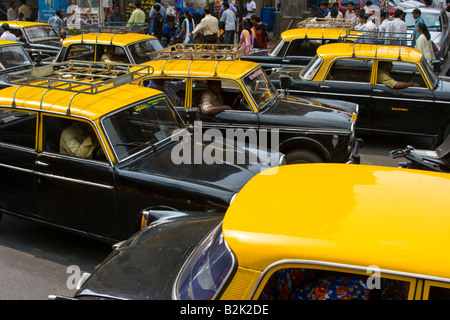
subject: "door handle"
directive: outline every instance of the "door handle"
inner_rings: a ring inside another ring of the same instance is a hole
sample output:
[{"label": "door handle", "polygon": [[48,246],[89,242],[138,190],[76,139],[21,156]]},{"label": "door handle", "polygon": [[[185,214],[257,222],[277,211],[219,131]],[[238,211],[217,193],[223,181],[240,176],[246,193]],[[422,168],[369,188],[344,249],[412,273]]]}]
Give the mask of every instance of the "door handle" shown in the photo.
[{"label": "door handle", "polygon": [[377,89],[373,89],[374,92],[382,93],[383,91],[384,90]]},{"label": "door handle", "polygon": [[49,164],[44,162],[38,161],[39,160],[35,161],[35,165],[43,166],[47,167],[45,166],[49,166]]},{"label": "door handle", "polygon": [[330,87],[331,86],[324,85],[320,85],[320,89],[321,88],[329,89]]}]

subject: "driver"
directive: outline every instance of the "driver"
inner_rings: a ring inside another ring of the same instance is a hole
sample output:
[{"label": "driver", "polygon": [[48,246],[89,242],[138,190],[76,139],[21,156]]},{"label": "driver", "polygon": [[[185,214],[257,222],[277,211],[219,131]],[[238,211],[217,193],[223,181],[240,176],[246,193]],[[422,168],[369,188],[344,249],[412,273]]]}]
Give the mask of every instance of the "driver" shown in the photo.
[{"label": "driver", "polygon": [[120,55],[119,57],[116,53],[116,47],[111,45],[106,48],[106,52],[101,56],[101,61],[104,62],[120,62]]},{"label": "driver", "polygon": [[225,105],[223,97],[221,93],[221,81],[213,80],[207,80],[207,89],[202,95],[200,101],[201,109],[204,114],[209,115],[215,115],[225,110],[233,110],[229,105]]},{"label": "driver", "polygon": [[89,124],[78,122],[73,122],[70,126],[63,130],[60,139],[60,153],[66,155],[75,156],[75,157],[92,159],[95,150],[98,144],[98,141],[93,130],[92,129]]}]

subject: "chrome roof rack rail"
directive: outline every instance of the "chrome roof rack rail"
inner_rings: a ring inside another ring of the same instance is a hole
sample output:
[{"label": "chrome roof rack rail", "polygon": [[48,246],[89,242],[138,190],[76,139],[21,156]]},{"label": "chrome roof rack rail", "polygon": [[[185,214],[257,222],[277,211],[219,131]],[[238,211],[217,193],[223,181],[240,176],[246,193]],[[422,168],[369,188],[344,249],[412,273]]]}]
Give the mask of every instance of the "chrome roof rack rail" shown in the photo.
[{"label": "chrome roof rack rail", "polygon": [[192,60],[237,60],[242,56],[248,54],[253,48],[249,45],[209,44],[190,44],[186,45],[182,44],[176,44],[157,51],[151,52],[150,55],[151,60],[171,59]]},{"label": "chrome roof rack rail", "polygon": [[[45,66],[32,69],[13,72],[5,76],[5,82],[14,85],[34,87],[90,94],[94,94],[117,87],[124,84],[133,82],[153,73],[153,67],[149,66],[100,62],[80,61],[69,61]],[[130,68],[134,68],[133,72]]]}]

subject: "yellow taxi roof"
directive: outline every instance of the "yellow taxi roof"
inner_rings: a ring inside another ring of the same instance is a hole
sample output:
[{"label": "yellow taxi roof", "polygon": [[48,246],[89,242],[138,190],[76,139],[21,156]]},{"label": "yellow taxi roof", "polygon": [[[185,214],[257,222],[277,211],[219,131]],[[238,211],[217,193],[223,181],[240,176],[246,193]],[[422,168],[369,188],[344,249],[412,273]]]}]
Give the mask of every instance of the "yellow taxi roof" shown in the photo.
[{"label": "yellow taxi roof", "polygon": [[353,56],[353,52],[357,58],[360,57],[375,58],[397,60],[400,56],[402,60],[406,60],[418,62],[422,59],[422,52],[414,48],[403,46],[367,44],[339,43],[334,43],[332,44],[328,44],[321,46],[317,49],[317,54],[323,57],[325,60],[329,61],[337,57]]},{"label": "yellow taxi roof", "polygon": [[298,164],[269,169],[251,179],[233,201],[225,215],[223,229],[226,241],[235,254],[241,267],[262,271],[271,264],[286,259],[295,259],[319,261],[367,267],[375,264],[381,269],[413,273],[450,279],[449,258],[450,244],[450,175],[426,171],[362,165],[330,164]]},{"label": "yellow taxi roof", "polygon": [[252,70],[260,66],[258,63],[248,61],[238,60],[233,61],[225,60],[219,62],[212,60],[183,60],[174,59],[170,60],[155,60],[144,63],[141,65],[151,65],[154,69],[153,75],[160,75],[163,69],[165,75],[172,76],[182,76],[213,77],[217,71],[217,76],[224,78],[236,79],[240,79]]},{"label": "yellow taxi roof", "polygon": [[[54,89],[44,94],[47,89],[25,86],[18,89],[16,95],[15,103],[17,107],[25,107],[31,109],[39,110],[41,99],[43,96],[42,110],[49,111],[65,115],[70,104],[71,115],[84,117],[95,121],[102,116],[110,112],[133,103],[146,99],[161,92],[157,90],[131,85],[123,85],[118,87],[92,94],[82,93],[75,96],[75,92],[58,90]],[[4,89],[0,90],[0,106],[12,106],[13,96],[17,86],[12,86]],[[70,103],[71,98],[74,97],[71,103]]]},{"label": "yellow taxi roof", "polygon": [[285,31],[281,33],[281,36],[284,40],[289,42],[295,39],[299,38],[303,38],[307,36],[309,38],[319,38],[334,39],[338,39],[346,35],[349,29],[343,28],[334,28],[312,27],[305,27],[301,28],[290,29]]},{"label": "yellow taxi roof", "polygon": [[148,39],[157,39],[156,37],[148,35],[135,33],[116,34],[114,33],[86,33],[84,34],[78,35],[64,39],[63,42],[63,46],[68,46],[74,43],[82,43],[82,42],[91,44],[96,43],[107,45],[113,44],[120,46],[124,46],[140,41]]},{"label": "yellow taxi roof", "polygon": [[24,28],[32,26],[51,26],[47,23],[36,22],[28,21],[1,21],[0,24],[7,23],[8,23],[10,27],[17,28]]},{"label": "yellow taxi roof", "polygon": [[0,46],[13,45],[19,45],[19,43],[14,41],[4,40],[0,40]]}]

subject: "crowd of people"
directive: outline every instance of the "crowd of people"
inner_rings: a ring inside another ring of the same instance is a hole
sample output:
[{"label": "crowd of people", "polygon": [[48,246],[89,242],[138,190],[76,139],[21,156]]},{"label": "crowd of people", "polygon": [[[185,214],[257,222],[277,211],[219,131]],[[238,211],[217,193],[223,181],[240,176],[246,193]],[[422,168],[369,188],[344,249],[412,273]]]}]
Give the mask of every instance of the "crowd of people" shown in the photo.
[{"label": "crowd of people", "polygon": [[[347,9],[343,15],[338,9],[338,3],[334,2],[330,7],[328,2],[322,1],[314,19],[310,23],[318,21],[325,24],[334,21],[342,21],[352,25],[355,30],[364,32],[364,36],[357,41],[367,43],[379,43],[409,45],[423,52],[426,59],[430,62],[435,59],[435,53],[437,49],[431,38],[428,28],[421,16],[421,11],[418,7],[412,11],[412,15],[415,21],[415,29],[414,27],[412,38],[409,38],[405,21],[405,13],[402,9],[397,9],[392,17],[390,15],[387,1],[382,0],[379,7],[373,7],[372,2],[368,0],[363,8],[358,7],[352,2],[348,2]],[[450,10],[450,1],[442,0],[432,0],[424,3],[428,6],[446,10]]]}]

